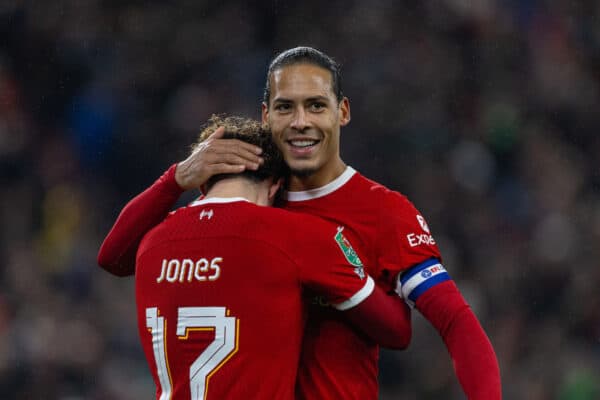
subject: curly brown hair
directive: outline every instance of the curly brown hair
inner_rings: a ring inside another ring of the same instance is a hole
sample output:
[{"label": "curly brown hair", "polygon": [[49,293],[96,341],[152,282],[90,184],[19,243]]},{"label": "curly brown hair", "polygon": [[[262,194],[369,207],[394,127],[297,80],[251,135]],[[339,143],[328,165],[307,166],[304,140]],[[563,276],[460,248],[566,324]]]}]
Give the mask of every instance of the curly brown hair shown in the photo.
[{"label": "curly brown hair", "polygon": [[276,180],[280,178],[286,178],[289,172],[288,168],[279,149],[273,141],[270,130],[264,125],[253,119],[238,116],[216,115],[212,115],[201,131],[198,138],[198,142],[193,145],[193,151],[199,146],[220,127],[225,127],[223,139],[237,139],[260,147],[263,151],[261,155],[264,161],[256,171],[250,170],[246,170],[238,174],[221,174],[211,177],[207,183],[208,189],[216,182],[227,177],[238,176],[243,176],[256,181],[263,181],[268,178],[273,178]]},{"label": "curly brown hair", "polygon": [[238,116],[230,116],[223,114],[213,114],[203,127],[198,137],[198,142],[195,147],[205,140],[219,128],[224,127],[226,133],[253,136],[263,130],[268,130],[259,121],[249,118]]}]

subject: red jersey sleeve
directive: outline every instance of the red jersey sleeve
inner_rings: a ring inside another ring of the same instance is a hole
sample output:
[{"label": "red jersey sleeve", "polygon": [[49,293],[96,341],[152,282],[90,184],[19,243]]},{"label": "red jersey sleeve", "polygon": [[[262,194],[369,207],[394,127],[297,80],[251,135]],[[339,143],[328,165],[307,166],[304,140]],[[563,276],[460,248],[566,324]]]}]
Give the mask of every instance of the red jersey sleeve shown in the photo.
[{"label": "red jersey sleeve", "polygon": [[441,262],[441,256],[436,242],[424,217],[407,198],[396,192],[383,191],[381,201],[380,228],[377,241],[379,266],[378,283],[389,289],[396,289],[407,302],[417,308],[421,313],[439,332],[452,358],[456,375],[468,399],[492,400],[501,398],[500,378],[498,364],[492,345],[479,322]]},{"label": "red jersey sleeve", "polygon": [[362,263],[353,248],[348,238],[344,235],[343,228],[312,217],[303,216],[303,229],[307,232],[296,232],[299,241],[295,243],[294,255],[297,259],[301,283],[321,294],[336,308],[340,310],[347,310],[357,305],[370,295],[374,287],[374,282],[365,272]]},{"label": "red jersey sleeve", "polygon": [[404,349],[409,345],[412,335],[410,310],[406,303],[398,296],[386,294],[382,289],[376,286],[371,294],[362,302],[356,306],[344,312],[345,317],[380,346],[393,349]]},{"label": "red jersey sleeve", "polygon": [[497,358],[492,345],[474,313],[464,299],[453,281],[448,280],[435,285],[426,291],[416,299],[416,307],[434,326],[442,337],[452,359],[456,375],[468,399],[475,400],[502,400],[500,371]]},{"label": "red jersey sleeve", "polygon": [[383,188],[380,199],[380,209],[379,228],[376,242],[378,258],[377,272],[378,284],[387,291],[394,290],[398,273],[408,269],[412,266],[431,258],[442,259],[434,238],[425,219],[409,200],[404,196],[396,192]]},{"label": "red jersey sleeve", "polygon": [[133,199],[124,207],[116,221],[104,240],[99,250],[97,261],[102,268],[111,273],[120,276],[134,275],[135,269],[135,259],[137,250],[142,237],[152,228],[162,221],[183,191],[175,180],[176,163],[174,164],[151,186]]},{"label": "red jersey sleeve", "polygon": [[399,275],[396,290],[405,300],[409,304],[416,307],[427,320],[436,328],[443,339],[453,361],[456,375],[469,399],[494,400],[501,398],[501,391],[499,370],[497,360],[492,345],[476,317],[466,302],[444,267],[437,258],[430,258],[425,261],[414,266]]},{"label": "red jersey sleeve", "polygon": [[299,266],[301,281],[308,287],[324,296],[337,310],[345,311],[346,317],[358,328],[376,342],[385,347],[400,349],[406,348],[411,338],[411,316],[407,305],[396,296],[389,296],[381,289],[375,286],[372,278],[368,276],[360,259],[352,246],[352,237],[344,232],[344,228],[317,220],[309,222],[310,232],[303,233],[302,254],[297,255],[303,260]]}]

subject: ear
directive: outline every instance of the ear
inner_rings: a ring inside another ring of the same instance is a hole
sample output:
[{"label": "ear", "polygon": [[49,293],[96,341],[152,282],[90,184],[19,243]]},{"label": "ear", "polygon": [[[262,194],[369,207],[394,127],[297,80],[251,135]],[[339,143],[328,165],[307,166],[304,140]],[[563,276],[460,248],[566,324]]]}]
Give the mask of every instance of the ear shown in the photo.
[{"label": "ear", "polygon": [[351,118],[349,99],[347,97],[343,97],[343,98],[340,102],[339,106],[340,118],[340,126],[345,126],[350,122]]},{"label": "ear", "polygon": [[269,190],[269,194],[268,198],[271,205],[273,202],[277,193],[283,184],[284,180],[283,178],[279,178],[279,179],[271,184]]},{"label": "ear", "polygon": [[262,121],[263,124],[267,124],[268,120],[268,106],[267,104],[263,102],[261,105],[261,109]]}]

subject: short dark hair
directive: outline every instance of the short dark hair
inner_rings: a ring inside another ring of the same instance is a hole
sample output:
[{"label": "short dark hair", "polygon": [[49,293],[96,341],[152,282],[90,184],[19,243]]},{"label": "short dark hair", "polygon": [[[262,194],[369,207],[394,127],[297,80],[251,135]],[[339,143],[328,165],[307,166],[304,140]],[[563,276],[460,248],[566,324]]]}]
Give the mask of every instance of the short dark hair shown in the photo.
[{"label": "short dark hair", "polygon": [[341,66],[331,57],[321,51],[311,47],[302,46],[286,50],[274,57],[269,66],[267,73],[263,97],[265,104],[269,105],[271,87],[270,82],[273,72],[286,66],[298,64],[310,64],[315,65],[327,70],[331,73],[332,85],[332,89],[338,101],[343,99],[341,72]]},{"label": "short dark hair", "polygon": [[288,177],[289,171],[288,167],[284,160],[282,153],[272,139],[272,135],[269,129],[258,121],[248,118],[237,116],[213,115],[205,125],[199,136],[198,142],[193,147],[193,152],[205,140],[220,127],[225,127],[223,139],[237,139],[260,147],[263,151],[261,155],[264,161],[257,170],[246,170],[237,174],[219,174],[210,178],[206,184],[208,188],[212,187],[217,181],[234,176],[243,176],[256,182],[260,182],[270,178],[276,179]]}]

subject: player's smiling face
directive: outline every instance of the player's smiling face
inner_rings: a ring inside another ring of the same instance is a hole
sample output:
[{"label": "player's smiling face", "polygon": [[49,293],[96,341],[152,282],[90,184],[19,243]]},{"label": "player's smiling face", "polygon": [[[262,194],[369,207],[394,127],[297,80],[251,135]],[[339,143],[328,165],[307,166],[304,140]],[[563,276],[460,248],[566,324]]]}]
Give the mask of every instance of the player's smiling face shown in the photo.
[{"label": "player's smiling face", "polygon": [[294,187],[294,181],[303,180],[311,186],[316,187],[326,184],[341,174],[345,166],[341,160],[339,152],[340,127],[346,125],[350,119],[349,104],[346,98],[338,102],[333,91],[331,74],[328,70],[312,64],[294,64],[275,70],[272,74],[270,84],[270,105],[263,104],[263,121],[268,123],[274,138],[281,150],[292,172],[291,190],[309,189],[311,187]]}]

